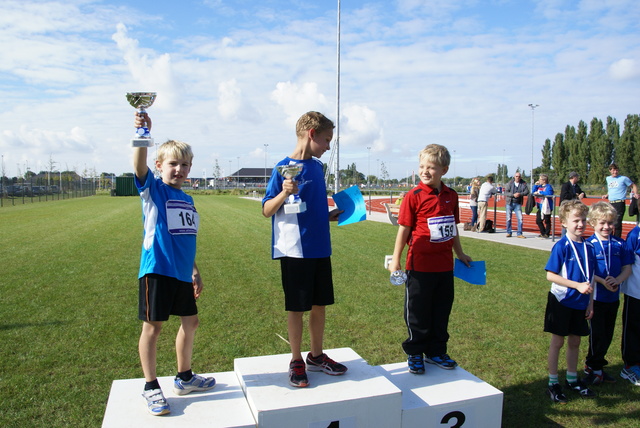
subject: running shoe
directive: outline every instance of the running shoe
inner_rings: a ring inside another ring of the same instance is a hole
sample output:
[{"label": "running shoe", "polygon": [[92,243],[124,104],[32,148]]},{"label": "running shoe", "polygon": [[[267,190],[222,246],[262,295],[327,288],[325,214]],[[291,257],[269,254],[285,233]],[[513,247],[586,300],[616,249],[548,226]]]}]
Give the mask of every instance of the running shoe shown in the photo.
[{"label": "running shoe", "polygon": [[408,364],[409,372],[415,374],[425,374],[425,367],[423,358],[422,354],[416,354],[414,355],[408,355]]},{"label": "running shoe", "polygon": [[174,386],[173,390],[176,395],[185,395],[195,391],[206,391],[210,390],[214,388],[216,382],[213,377],[205,377],[198,375],[194,373],[190,381],[185,381],[177,377],[174,380]]},{"label": "running shoe", "polygon": [[158,389],[147,390],[143,391],[142,395],[146,400],[149,413],[156,416],[164,415],[170,413],[170,408],[163,394],[162,390],[158,388]]},{"label": "running shoe", "polygon": [[439,356],[426,357],[426,363],[434,364],[443,369],[450,370],[456,368],[457,364],[454,360],[450,358],[448,354],[443,354]]},{"label": "running shoe", "polygon": [[615,383],[616,379],[611,376],[602,369],[600,374],[595,373],[593,369],[585,364],[584,372],[587,376],[583,380],[588,384],[597,385],[603,383]]},{"label": "running shoe", "polygon": [[596,393],[587,387],[585,383],[579,379],[575,382],[571,382],[565,381],[565,387],[576,392],[583,398],[592,398],[596,397]]},{"label": "running shoe", "polygon": [[313,357],[309,351],[306,358],[306,362],[309,371],[317,372],[321,371],[327,374],[336,376],[337,375],[342,375],[348,370],[346,366],[335,361],[330,358],[324,353],[323,353],[317,357]]},{"label": "running shoe", "polygon": [[623,379],[627,379],[631,383],[636,386],[640,386],[640,365],[634,365],[627,368],[623,368],[620,375]]},{"label": "running shoe", "polygon": [[305,362],[301,359],[291,361],[289,368],[289,385],[296,387],[307,387],[309,384],[305,368]]},{"label": "running shoe", "polygon": [[567,404],[568,400],[565,394],[563,393],[562,388],[559,383],[555,383],[548,387],[546,392],[554,403]]}]

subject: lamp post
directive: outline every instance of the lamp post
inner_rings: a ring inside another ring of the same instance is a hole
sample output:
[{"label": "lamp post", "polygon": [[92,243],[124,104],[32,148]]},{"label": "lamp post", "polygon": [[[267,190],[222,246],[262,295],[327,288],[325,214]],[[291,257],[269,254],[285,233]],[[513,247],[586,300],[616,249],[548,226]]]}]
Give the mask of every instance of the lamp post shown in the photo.
[{"label": "lamp post", "polygon": [[534,115],[535,109],[540,106],[532,103],[527,105],[531,108],[532,114],[532,135],[531,156],[531,168],[530,172],[531,178],[531,189],[533,189],[534,181],[533,166],[534,160]]},{"label": "lamp post", "polygon": [[267,180],[267,156],[268,144],[264,144],[265,150],[265,176],[264,180],[265,184],[265,192],[266,194]]},{"label": "lamp post", "polygon": [[371,147],[367,147],[368,153],[368,165],[367,182],[367,186],[369,194],[369,215],[371,215],[371,196],[370,177],[370,161]]}]

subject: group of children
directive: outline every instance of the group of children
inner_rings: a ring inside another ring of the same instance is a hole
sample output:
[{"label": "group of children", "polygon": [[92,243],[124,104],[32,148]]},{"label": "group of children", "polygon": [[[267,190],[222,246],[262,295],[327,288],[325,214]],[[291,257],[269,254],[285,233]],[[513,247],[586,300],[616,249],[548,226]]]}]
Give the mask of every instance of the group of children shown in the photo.
[{"label": "group of children", "polygon": [[[621,282],[626,285],[624,310],[623,355],[626,364],[621,376],[640,386],[640,310],[640,227],[630,233],[626,243],[611,235],[615,212],[604,202],[593,205],[589,219],[596,231],[592,238],[582,239],[588,208],[580,202],[571,201],[560,206],[560,220],[568,232],[554,247],[547,265],[547,278],[553,282],[545,317],[545,330],[552,333],[549,355],[549,394],[555,402],[567,402],[558,381],[558,356],[567,335],[567,386],[585,398],[595,395],[576,374],[580,337],[590,334],[586,319],[591,319],[591,337],[586,369],[588,384],[613,381],[602,369],[608,363],[604,358],[612,339]],[[262,215],[272,218],[272,258],[279,260],[287,314],[287,328],[292,357],[288,369],[289,385],[296,387],[308,387],[307,370],[342,376],[348,368],[325,355],[323,345],[326,306],[334,303],[329,221],[337,220],[341,210],[329,210],[322,164],[318,159],[330,148],[334,123],[319,112],[307,112],[296,123],[297,142],[294,151],[274,168],[262,202]],[[139,280],[139,317],[143,322],[138,351],[146,382],[143,394],[149,412],[154,415],[165,415],[171,411],[156,377],[156,344],[164,322],[172,315],[180,316],[181,323],[176,339],[178,373],[174,380],[174,392],[179,395],[213,389],[216,379],[197,375],[191,371],[192,350],[198,322],[196,300],[202,292],[203,284],[195,259],[199,217],[191,197],[180,189],[191,169],[193,155],[188,144],[169,140],[159,147],[155,166],[161,177],[156,179],[146,163],[147,147],[134,148],[135,183],[141,195],[144,229]],[[392,273],[400,269],[403,250],[408,246],[405,267],[407,273],[404,314],[408,337],[402,344],[411,374],[425,374],[425,362],[449,370],[458,365],[447,353],[448,324],[454,298],[453,253],[468,267],[472,260],[463,250],[457,230],[459,219],[458,194],[441,182],[450,165],[450,153],[443,145],[429,144],[419,154],[419,184],[405,195],[398,218],[398,231],[389,268]],[[310,352],[302,359],[303,315],[309,311]],[[282,177],[278,167],[294,164],[303,168],[297,177]],[[306,208],[292,214],[283,208],[294,199],[305,201]],[[151,119],[145,114],[135,116],[135,127],[151,129]]]},{"label": "group of children", "polygon": [[[640,323],[637,315],[640,295],[640,227],[636,226],[629,234],[626,241],[614,236],[617,212],[610,203],[598,202],[588,207],[579,200],[564,201],[560,206],[558,216],[567,234],[555,244],[546,267],[547,279],[552,282],[548,298],[545,316],[544,331],[552,334],[548,356],[549,379],[547,393],[553,402],[566,403],[567,398],[558,379],[558,367],[559,353],[567,337],[565,388],[584,398],[595,397],[596,393],[587,386],[616,381],[603,369],[608,363],[605,357],[612,342],[619,305],[620,291],[625,294],[622,331],[622,357],[625,365],[620,374],[622,378],[629,380],[633,385],[640,386]],[[579,346],[582,336],[589,336],[589,346],[585,362],[584,372],[586,376],[582,380],[578,375]],[[583,237],[588,222],[596,232],[589,238]]]}]

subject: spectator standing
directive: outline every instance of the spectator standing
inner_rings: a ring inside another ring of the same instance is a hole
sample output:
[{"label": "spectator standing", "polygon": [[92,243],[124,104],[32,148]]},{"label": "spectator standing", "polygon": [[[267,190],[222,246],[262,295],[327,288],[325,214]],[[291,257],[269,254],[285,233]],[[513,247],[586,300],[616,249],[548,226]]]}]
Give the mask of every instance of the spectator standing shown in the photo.
[{"label": "spectator standing", "polygon": [[516,172],[513,179],[509,181],[505,187],[506,214],[507,222],[506,224],[507,232],[506,238],[512,237],[512,212],[515,212],[517,221],[517,237],[523,239],[525,238],[522,232],[523,221],[522,216],[522,207],[524,196],[529,195],[529,189],[527,183],[523,181],[520,172]]},{"label": "spectator standing", "polygon": [[562,185],[560,195],[560,204],[565,200],[572,200],[576,199],[581,200],[586,197],[585,193],[582,190],[578,184],[580,177],[577,172],[574,171],[569,174],[569,180]]},{"label": "spectator standing", "polygon": [[486,181],[482,185],[479,190],[478,197],[478,207],[477,232],[483,232],[485,228],[488,202],[492,195],[494,195],[497,193],[496,189],[493,184],[493,176],[491,175],[486,176]]},{"label": "spectator standing", "polygon": [[615,228],[613,235],[620,238],[622,234],[622,225],[626,204],[625,204],[627,189],[632,186],[632,194],[637,194],[637,189],[636,185],[632,180],[625,176],[619,174],[619,168],[614,162],[609,166],[610,176],[606,178],[608,194],[602,196],[602,199],[608,199],[610,204],[615,208],[618,215],[617,216]]},{"label": "spectator standing", "polygon": [[548,239],[551,232],[551,215],[554,206],[553,195],[554,192],[552,187],[548,182],[548,176],[545,174],[540,174],[538,181],[534,184],[533,193],[536,198],[537,211],[536,216],[536,222],[539,228],[540,234],[538,237]]},{"label": "spectator standing", "polygon": [[480,186],[480,182],[478,178],[474,178],[471,183],[470,190],[469,202],[472,213],[471,226],[474,227],[476,226],[478,217],[478,197]]}]

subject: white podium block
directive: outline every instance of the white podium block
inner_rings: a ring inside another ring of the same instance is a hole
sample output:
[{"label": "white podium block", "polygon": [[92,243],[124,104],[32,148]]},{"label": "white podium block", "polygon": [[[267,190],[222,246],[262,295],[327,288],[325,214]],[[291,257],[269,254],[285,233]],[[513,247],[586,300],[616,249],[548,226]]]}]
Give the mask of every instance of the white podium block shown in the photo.
[{"label": "white podium block", "polygon": [[461,426],[465,428],[476,427],[480,428],[501,427],[503,396],[502,392],[466,371],[460,367],[450,370],[441,369],[434,365],[426,364],[426,373],[422,375],[408,373],[407,362],[378,366],[390,381],[402,390],[402,428],[408,428],[419,427],[423,428]]},{"label": "white podium block", "polygon": [[399,427],[402,399],[400,390],[395,386],[377,369],[371,366],[349,347],[325,351],[331,358],[346,365],[349,370],[342,376],[332,376],[319,372],[307,372],[310,385],[305,388],[291,387],[288,382],[288,368],[291,356],[287,354],[235,359],[234,368],[259,428],[303,427],[308,428],[326,428],[332,426],[343,428],[386,428]]},{"label": "white podium block", "polygon": [[166,399],[170,406],[171,413],[161,416],[154,416],[148,413],[145,400],[141,395],[145,383],[144,379],[115,380],[112,385],[102,425],[103,428],[147,427],[180,427],[255,428],[256,424],[234,372],[224,372],[204,375],[216,377],[216,387],[210,391],[202,392],[195,392],[182,396],[178,396],[173,393],[173,376],[158,378],[160,384]]}]

